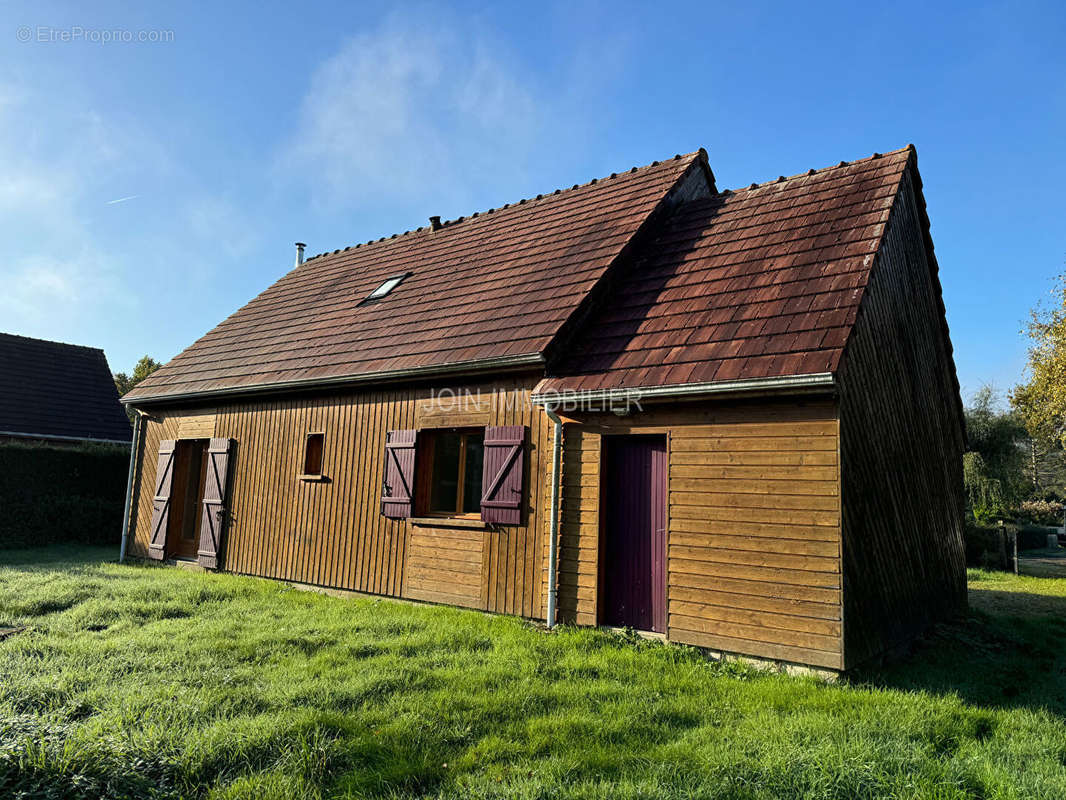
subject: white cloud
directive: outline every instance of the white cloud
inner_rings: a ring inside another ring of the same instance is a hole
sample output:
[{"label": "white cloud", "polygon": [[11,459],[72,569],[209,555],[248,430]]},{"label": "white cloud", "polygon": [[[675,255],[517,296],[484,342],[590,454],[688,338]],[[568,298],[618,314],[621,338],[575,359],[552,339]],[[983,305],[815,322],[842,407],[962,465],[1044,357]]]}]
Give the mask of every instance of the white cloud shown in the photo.
[{"label": "white cloud", "polygon": [[[0,264],[0,331],[87,344],[108,344],[121,363],[130,357],[125,348],[150,346],[160,353],[158,344],[143,345],[154,300],[163,291],[188,308],[220,281],[234,259],[248,254],[255,239],[252,227],[231,199],[201,184],[187,170],[178,168],[165,142],[124,114],[103,113],[73,96],[67,104],[48,104],[46,92],[0,84],[0,230],[7,254]],[[33,136],[22,137],[19,120],[34,118]],[[209,257],[190,258],[190,253],[210,253]],[[108,202],[135,196],[136,202]]]},{"label": "white cloud", "polygon": [[488,34],[463,32],[446,20],[425,21],[426,15],[390,17],[379,29],[354,37],[315,71],[303,103],[297,134],[285,153],[284,163],[303,172],[312,186],[326,189],[315,193],[315,200],[370,205],[379,200],[429,195],[436,201],[457,200],[473,187],[525,172],[524,157],[543,140],[553,110],[504,51]]},{"label": "white cloud", "polygon": [[93,111],[52,109],[48,120],[59,125],[35,125],[36,135],[24,139],[15,134],[24,126],[14,124],[19,118],[38,117],[44,112],[34,101],[36,96],[26,89],[7,86],[0,89],[0,178],[0,230],[6,243],[7,256],[0,264],[0,330],[24,332],[35,336],[77,338],[78,328],[104,310],[110,314],[129,306],[129,296],[122,291],[116,263],[97,242],[85,210],[101,177],[112,172],[127,150],[125,133]]},{"label": "white cloud", "polygon": [[50,209],[63,200],[62,187],[47,176],[20,170],[18,166],[8,161],[9,166],[0,177],[0,213],[13,213],[31,208]]},{"label": "white cloud", "polygon": [[78,341],[78,333],[85,325],[93,322],[104,308],[111,314],[122,313],[135,305],[135,299],[123,289],[121,277],[105,255],[89,245],[60,255],[43,253],[38,251],[10,257],[1,273],[4,289],[0,296],[0,319],[4,319],[3,329],[21,331],[42,337]]}]

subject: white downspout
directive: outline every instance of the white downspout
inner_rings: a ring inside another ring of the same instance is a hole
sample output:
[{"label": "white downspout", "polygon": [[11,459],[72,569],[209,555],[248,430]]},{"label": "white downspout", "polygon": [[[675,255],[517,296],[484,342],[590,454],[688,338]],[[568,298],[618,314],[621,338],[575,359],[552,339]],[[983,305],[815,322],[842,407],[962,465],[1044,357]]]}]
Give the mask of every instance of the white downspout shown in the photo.
[{"label": "white downspout", "polygon": [[135,410],[137,415],[134,425],[134,431],[131,449],[130,461],[124,507],[124,511],[120,549],[119,562],[123,562],[126,556],[129,533],[129,525],[131,513],[133,486],[135,476],[140,440],[144,423],[144,415],[140,410]]},{"label": "white downspout", "polygon": [[560,484],[561,468],[563,421],[550,406],[544,405],[546,416],[554,423],[552,466],[552,480],[550,506],[550,532],[548,566],[548,591],[546,621],[548,629],[553,628],[556,624],[558,586],[557,585],[557,557],[559,530],[559,517],[561,488]]}]

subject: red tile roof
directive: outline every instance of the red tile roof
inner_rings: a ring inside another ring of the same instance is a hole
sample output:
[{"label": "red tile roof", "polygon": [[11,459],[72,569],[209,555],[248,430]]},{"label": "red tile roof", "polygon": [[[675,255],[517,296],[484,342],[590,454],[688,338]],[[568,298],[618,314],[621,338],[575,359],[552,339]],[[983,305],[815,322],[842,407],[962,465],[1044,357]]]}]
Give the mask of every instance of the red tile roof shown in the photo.
[{"label": "red tile roof", "polygon": [[740,380],[835,372],[855,318],[865,285],[903,175],[913,155],[913,147],[686,203],[638,253],[638,266],[622,279],[600,311],[593,315],[537,391],[589,391]]},{"label": "red tile roof", "polygon": [[[490,359],[521,359],[535,366],[541,354],[653,212],[690,169],[706,169],[706,154],[701,151],[450,222],[440,229],[411,232],[308,259],[137,386],[125,398],[132,400],[375,375],[384,372],[457,365]],[[360,305],[386,278],[408,271],[412,274],[380,302]]]},{"label": "red tile roof", "polygon": [[130,423],[118,400],[118,394],[103,351],[95,348],[0,333],[0,375],[4,376],[0,395],[0,433],[62,438],[130,442],[132,435]]}]

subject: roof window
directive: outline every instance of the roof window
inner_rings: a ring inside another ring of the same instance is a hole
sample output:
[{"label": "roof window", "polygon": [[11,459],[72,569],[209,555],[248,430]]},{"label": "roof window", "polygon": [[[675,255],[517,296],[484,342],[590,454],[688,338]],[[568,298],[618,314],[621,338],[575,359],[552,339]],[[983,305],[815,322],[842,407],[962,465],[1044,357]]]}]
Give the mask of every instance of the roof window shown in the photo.
[{"label": "roof window", "polygon": [[408,272],[389,277],[372,292],[361,304],[366,304],[379,301],[390,293],[404,280],[413,273]]}]

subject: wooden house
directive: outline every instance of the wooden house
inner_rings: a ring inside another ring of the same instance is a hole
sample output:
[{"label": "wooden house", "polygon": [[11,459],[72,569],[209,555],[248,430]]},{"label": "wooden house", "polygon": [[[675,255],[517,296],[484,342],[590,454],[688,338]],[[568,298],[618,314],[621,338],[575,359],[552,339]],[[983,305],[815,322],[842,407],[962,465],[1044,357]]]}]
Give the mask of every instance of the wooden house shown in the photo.
[{"label": "wooden house", "polygon": [[626,626],[717,651],[842,671],[909,639],[931,622],[965,608],[961,474],[964,422],[915,150],[908,148],[733,191],[719,191],[703,150],[494,209],[309,258],[164,366],[123,399],[139,412],[131,511],[123,541],[133,557],[197,560],[206,567],[309,584],[587,625]]}]

